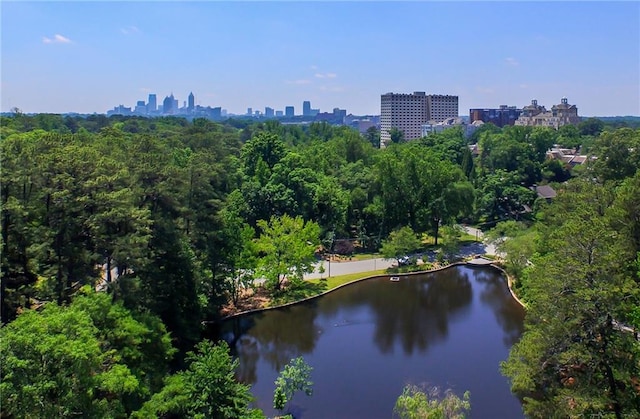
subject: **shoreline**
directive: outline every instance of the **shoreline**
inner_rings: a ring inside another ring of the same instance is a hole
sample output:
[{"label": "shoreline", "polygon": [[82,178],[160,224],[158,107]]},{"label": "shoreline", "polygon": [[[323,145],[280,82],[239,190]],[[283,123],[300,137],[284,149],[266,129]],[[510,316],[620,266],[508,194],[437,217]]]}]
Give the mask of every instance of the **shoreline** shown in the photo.
[{"label": "shoreline", "polygon": [[[442,271],[456,266],[465,265],[473,267],[480,266],[472,264],[467,261],[462,261],[433,269],[422,271],[411,272],[399,274],[379,274],[367,276],[344,283],[315,295],[287,303],[274,306],[264,307],[247,310],[229,315],[221,318],[215,321],[203,321],[202,324],[210,324],[221,323],[231,319],[249,314],[288,307],[315,299],[346,286],[363,281],[371,279],[395,276],[409,276],[422,275],[430,273]],[[498,270],[503,274],[507,281],[507,286],[513,299],[526,310],[526,305],[519,298],[513,289],[513,280],[509,274],[501,267],[493,263],[481,266],[491,267]]]}]

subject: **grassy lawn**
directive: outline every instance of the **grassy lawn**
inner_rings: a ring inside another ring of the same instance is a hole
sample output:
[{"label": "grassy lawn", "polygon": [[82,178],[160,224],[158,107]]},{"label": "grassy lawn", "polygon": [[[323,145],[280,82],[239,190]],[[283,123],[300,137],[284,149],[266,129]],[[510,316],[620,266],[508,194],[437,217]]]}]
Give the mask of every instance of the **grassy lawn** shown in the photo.
[{"label": "grassy lawn", "polygon": [[[273,297],[269,305],[273,306],[301,300],[321,293],[332,289],[349,282],[360,279],[376,275],[382,275],[390,273],[385,269],[335,276],[330,278],[307,280],[293,288],[287,289],[283,294]],[[426,249],[435,250],[442,246],[444,239],[440,238],[438,247],[434,245],[434,238],[425,234],[422,238],[422,242]],[[365,260],[382,257],[380,253],[363,253],[353,255],[350,260],[356,261]],[[476,242],[475,236],[463,233],[459,238],[459,243],[461,246]],[[420,267],[419,270],[429,269],[431,265]]]},{"label": "grassy lawn", "polygon": [[387,270],[380,270],[365,272],[334,276],[330,278],[326,278],[322,280],[318,279],[310,280],[305,282],[316,283],[322,283],[326,284],[326,290],[331,289],[343,284],[359,279],[375,275],[381,274],[385,274]]},{"label": "grassy lawn", "polygon": [[370,260],[376,258],[380,258],[383,256],[379,253],[358,253],[360,254],[355,254],[352,256],[352,260],[356,261],[365,260]]},{"label": "grassy lawn", "polygon": [[380,270],[343,275],[333,276],[331,278],[307,280],[293,288],[289,288],[283,293],[272,298],[268,306],[276,306],[298,301],[321,293],[334,288],[340,285],[356,280],[379,274],[385,274],[387,270]]}]

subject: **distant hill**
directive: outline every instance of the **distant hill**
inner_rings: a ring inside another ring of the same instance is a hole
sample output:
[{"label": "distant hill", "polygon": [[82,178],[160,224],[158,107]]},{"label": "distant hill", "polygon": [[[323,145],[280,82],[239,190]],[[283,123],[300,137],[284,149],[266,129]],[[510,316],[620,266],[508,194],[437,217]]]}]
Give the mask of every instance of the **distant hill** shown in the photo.
[{"label": "distant hill", "polygon": [[600,120],[605,123],[605,124],[614,128],[623,127],[636,128],[640,128],[640,116],[608,116],[604,117],[596,116],[594,117],[583,117],[583,121],[589,118],[596,118]]}]

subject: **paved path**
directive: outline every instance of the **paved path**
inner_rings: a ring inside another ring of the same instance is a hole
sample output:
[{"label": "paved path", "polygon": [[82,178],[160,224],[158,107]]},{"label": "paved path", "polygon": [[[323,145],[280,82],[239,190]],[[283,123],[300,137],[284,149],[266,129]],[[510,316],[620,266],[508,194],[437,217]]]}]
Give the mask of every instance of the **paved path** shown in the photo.
[{"label": "paved path", "polygon": [[[318,272],[319,262],[316,266],[316,270],[313,273],[304,275],[304,279],[316,279],[322,277],[336,276],[355,273],[369,272],[382,269],[387,269],[396,263],[395,259],[390,260],[381,258],[375,259],[344,262],[333,262],[323,261],[325,271],[322,275]],[[476,236],[481,241],[466,246],[460,250],[460,255],[464,257],[475,255],[480,255],[487,254],[496,255],[496,250],[493,244],[481,242],[484,236],[482,231],[473,227],[461,226],[468,234]],[[421,257],[425,260],[435,260],[435,254],[426,253]]]},{"label": "paved path", "polygon": [[477,254],[482,254],[499,255],[493,243],[489,243],[483,240],[484,239],[484,235],[482,231],[476,228],[468,226],[462,226],[463,230],[469,234],[475,236],[478,240],[482,242],[483,251]]},{"label": "paved path", "polygon": [[304,279],[314,279],[322,277],[326,278],[330,276],[334,276],[373,271],[382,269],[386,269],[392,266],[397,261],[378,258],[374,259],[344,262],[331,262],[325,261],[323,262],[325,271],[322,275],[318,272],[319,262],[316,266],[316,271],[310,274],[305,274]]}]

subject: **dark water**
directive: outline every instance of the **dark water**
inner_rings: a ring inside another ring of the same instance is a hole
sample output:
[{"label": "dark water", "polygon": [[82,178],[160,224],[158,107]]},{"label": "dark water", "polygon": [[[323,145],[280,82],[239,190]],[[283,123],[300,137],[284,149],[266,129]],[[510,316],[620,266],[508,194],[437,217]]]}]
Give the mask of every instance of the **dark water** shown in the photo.
[{"label": "dark water", "polygon": [[406,383],[450,388],[460,396],[467,389],[471,395],[471,418],[523,418],[519,400],[510,393],[508,380],[499,373],[499,363],[507,358],[509,349],[522,335],[524,311],[511,297],[503,275],[491,268],[455,267],[442,272],[401,278],[400,282],[392,282],[385,278],[368,280],[341,289],[308,303],[229,320],[223,327],[223,336],[231,345],[240,362],[238,376],[241,381],[251,384],[257,406],[273,417],[277,412],[272,408],[274,382],[278,373],[291,358],[302,356],[313,368],[314,395],[297,394],[287,408],[298,418],[392,418],[395,401]]}]

